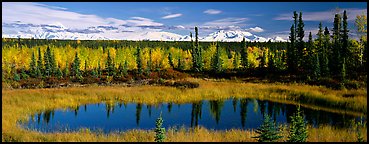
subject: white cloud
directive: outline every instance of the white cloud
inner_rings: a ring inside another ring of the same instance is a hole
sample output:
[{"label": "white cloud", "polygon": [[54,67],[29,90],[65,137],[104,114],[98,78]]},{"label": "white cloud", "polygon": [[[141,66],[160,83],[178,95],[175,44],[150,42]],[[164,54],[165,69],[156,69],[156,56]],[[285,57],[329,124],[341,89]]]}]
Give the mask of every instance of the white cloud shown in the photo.
[{"label": "white cloud", "polygon": [[183,15],[179,13],[177,14],[173,14],[162,17],[162,19],[169,19],[179,17]]},{"label": "white cloud", "polygon": [[[340,13],[342,15],[344,10],[346,10],[348,18],[348,22],[349,21],[355,20],[357,14],[358,15],[359,15],[363,13],[366,15],[367,15],[367,9],[359,9],[351,8],[349,9],[345,9],[333,10],[317,12],[302,12],[302,19],[305,21],[332,21],[334,20],[334,16],[336,13]],[[292,12],[290,13],[280,14],[280,15],[274,18],[274,20],[293,20],[293,14]]]},{"label": "white cloud", "polygon": [[243,25],[241,24],[249,19],[247,18],[239,18],[229,17],[231,18],[226,18],[217,20],[204,23],[204,26],[221,26],[219,27],[226,26],[238,26]]},{"label": "white cloud", "polygon": [[139,17],[131,17],[131,20],[125,20],[129,23],[126,24],[129,26],[164,26],[162,25],[164,24],[155,22],[152,20],[147,18]]},{"label": "white cloud", "polygon": [[2,2],[2,15],[3,23],[20,23],[40,25],[45,24],[56,24],[64,26],[68,28],[75,29],[84,29],[89,27],[104,26],[121,26],[121,25],[134,27],[135,26],[162,26],[163,24],[154,21],[150,19],[139,17],[131,17],[131,19],[127,20],[118,19],[114,18],[105,18],[94,15],[82,14],[74,12],[69,11],[65,8],[50,6],[42,4],[34,3],[23,3],[19,2],[15,3],[9,2]]},{"label": "white cloud", "polygon": [[250,31],[255,32],[263,32],[265,30],[259,27],[255,27],[253,28],[249,28]]},{"label": "white cloud", "polygon": [[218,14],[222,13],[222,11],[213,9],[209,9],[207,10],[202,13],[210,14],[215,15],[213,14]]}]

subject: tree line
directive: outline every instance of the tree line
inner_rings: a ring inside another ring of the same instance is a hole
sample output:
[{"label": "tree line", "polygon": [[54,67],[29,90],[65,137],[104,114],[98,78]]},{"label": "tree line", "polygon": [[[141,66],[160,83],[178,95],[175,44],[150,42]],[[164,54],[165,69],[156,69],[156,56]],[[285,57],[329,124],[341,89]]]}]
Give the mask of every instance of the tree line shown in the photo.
[{"label": "tree line", "polygon": [[3,55],[2,68],[3,80],[17,80],[31,78],[44,78],[53,77],[62,78],[69,77],[80,80],[87,76],[99,77],[103,76],[116,77],[124,77],[132,73],[148,75],[152,72],[168,69],[173,69],[181,71],[189,71],[197,73],[212,73],[219,74],[233,71],[237,73],[247,73],[254,70],[261,74],[272,74],[278,72],[282,73],[287,72],[292,75],[296,75],[306,81],[316,81],[327,77],[345,82],[347,78],[352,79],[358,78],[361,74],[366,73],[367,51],[366,28],[366,15],[359,15],[356,19],[356,25],[360,34],[360,40],[349,39],[349,32],[347,24],[347,14],[345,10],[342,15],[337,13],[334,18],[333,27],[331,31],[320,22],[316,40],[309,32],[308,40],[304,41],[305,34],[302,14],[295,11],[293,15],[294,21],[290,28],[289,42],[248,42],[244,39],[240,42],[198,42],[198,28],[195,26],[195,39],[190,32],[191,42],[139,41],[116,41],[98,40],[94,41],[88,40],[84,41],[58,40],[14,39],[2,38],[2,57]]}]

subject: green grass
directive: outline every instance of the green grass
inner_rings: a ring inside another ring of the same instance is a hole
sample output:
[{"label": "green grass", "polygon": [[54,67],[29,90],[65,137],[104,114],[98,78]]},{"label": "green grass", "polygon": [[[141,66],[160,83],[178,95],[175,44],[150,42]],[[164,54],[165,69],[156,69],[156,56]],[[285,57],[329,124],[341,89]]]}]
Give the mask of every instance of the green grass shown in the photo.
[{"label": "green grass", "polygon": [[[329,111],[343,113],[349,113],[353,115],[366,115],[367,103],[367,89],[349,90],[333,90],[323,87],[293,84],[280,84],[276,83],[272,84],[243,83],[234,81],[222,80],[203,80],[190,78],[189,81],[195,81],[200,83],[199,88],[191,89],[178,89],[173,87],[155,86],[150,85],[130,87],[114,86],[102,87],[94,85],[86,87],[55,88],[51,89],[18,89],[14,90],[2,89],[2,141],[154,141],[154,132],[143,130],[132,130],[122,133],[112,133],[107,135],[103,134],[93,133],[87,131],[60,133],[50,133],[44,134],[39,132],[26,130],[17,125],[17,121],[27,121],[30,114],[52,109],[69,108],[73,108],[83,104],[105,102],[113,102],[117,101],[156,104],[164,102],[185,103],[199,101],[205,99],[209,100],[224,99],[232,97],[243,98],[253,98],[284,103],[296,104],[301,103],[302,107],[307,107]],[[185,129],[177,130],[169,130],[167,133],[167,141],[257,141],[251,138],[256,132],[233,129],[235,130],[223,131],[215,131],[202,128],[193,131],[189,131]],[[338,129],[328,126],[324,126],[317,128],[311,128],[309,132],[310,134],[308,141],[355,141],[355,133],[348,129]],[[366,129],[363,129],[364,140],[366,140]],[[321,132],[329,134],[329,136],[321,136]],[[348,94],[354,97],[343,97]]]}]

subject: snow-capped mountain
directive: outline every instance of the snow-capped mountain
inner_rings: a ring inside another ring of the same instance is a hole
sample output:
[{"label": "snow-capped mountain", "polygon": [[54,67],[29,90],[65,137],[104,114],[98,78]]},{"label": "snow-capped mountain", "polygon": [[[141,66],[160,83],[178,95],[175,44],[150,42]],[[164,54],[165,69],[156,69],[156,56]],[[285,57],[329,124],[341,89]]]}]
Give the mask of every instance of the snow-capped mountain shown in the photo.
[{"label": "snow-capped mountain", "polygon": [[245,38],[246,41],[250,41],[247,37],[253,35],[249,32],[239,31],[227,31],[221,30],[210,34],[207,36],[203,38],[199,38],[200,41],[218,41],[227,42],[242,41],[245,36]]},{"label": "snow-capped mountain", "polygon": [[[160,31],[149,31],[131,30],[127,28],[108,26],[104,26],[90,27],[86,29],[70,29],[60,24],[43,25],[23,24],[5,24],[3,23],[2,27],[10,27],[13,29],[10,31],[2,32],[2,38],[24,38],[47,39],[51,39],[90,40],[139,40],[180,41],[192,41],[189,35],[184,36],[177,34],[168,32]],[[273,38],[266,38],[258,36],[246,31],[236,30],[231,30],[227,31],[223,30],[221,30],[211,33],[204,37],[199,37],[199,41],[210,41],[233,42],[240,42],[244,37],[246,41],[254,41],[265,42],[269,40],[273,42],[280,41],[287,41],[282,38],[277,36]]]}]

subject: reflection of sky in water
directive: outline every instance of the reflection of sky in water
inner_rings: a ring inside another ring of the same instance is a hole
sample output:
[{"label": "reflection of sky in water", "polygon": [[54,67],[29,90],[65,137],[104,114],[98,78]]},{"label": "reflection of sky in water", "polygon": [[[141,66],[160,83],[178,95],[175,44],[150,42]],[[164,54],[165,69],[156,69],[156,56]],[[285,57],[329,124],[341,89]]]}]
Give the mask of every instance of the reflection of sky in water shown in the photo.
[{"label": "reflection of sky in water", "polygon": [[[33,116],[30,121],[25,123],[26,128],[44,132],[73,131],[82,128],[88,128],[91,130],[100,130],[107,132],[120,130],[122,131],[130,129],[151,129],[155,128],[155,121],[161,113],[164,120],[163,126],[167,128],[170,127],[182,127],[180,126],[190,127],[198,125],[211,129],[222,130],[234,128],[239,129],[246,129],[257,128],[261,125],[263,117],[263,113],[267,113],[279,124],[290,123],[290,117],[296,110],[296,106],[252,99],[229,99],[221,101],[203,101],[195,103],[177,104],[172,104],[168,103],[156,105],[151,105],[130,103],[126,104],[122,103],[117,103],[113,106],[103,103],[97,104],[81,105],[77,110],[64,110],[47,111]],[[307,121],[315,126],[322,124],[329,124],[338,127],[351,127],[351,121],[354,119],[358,120],[361,118],[348,115],[334,113],[309,109],[301,107]]]}]

